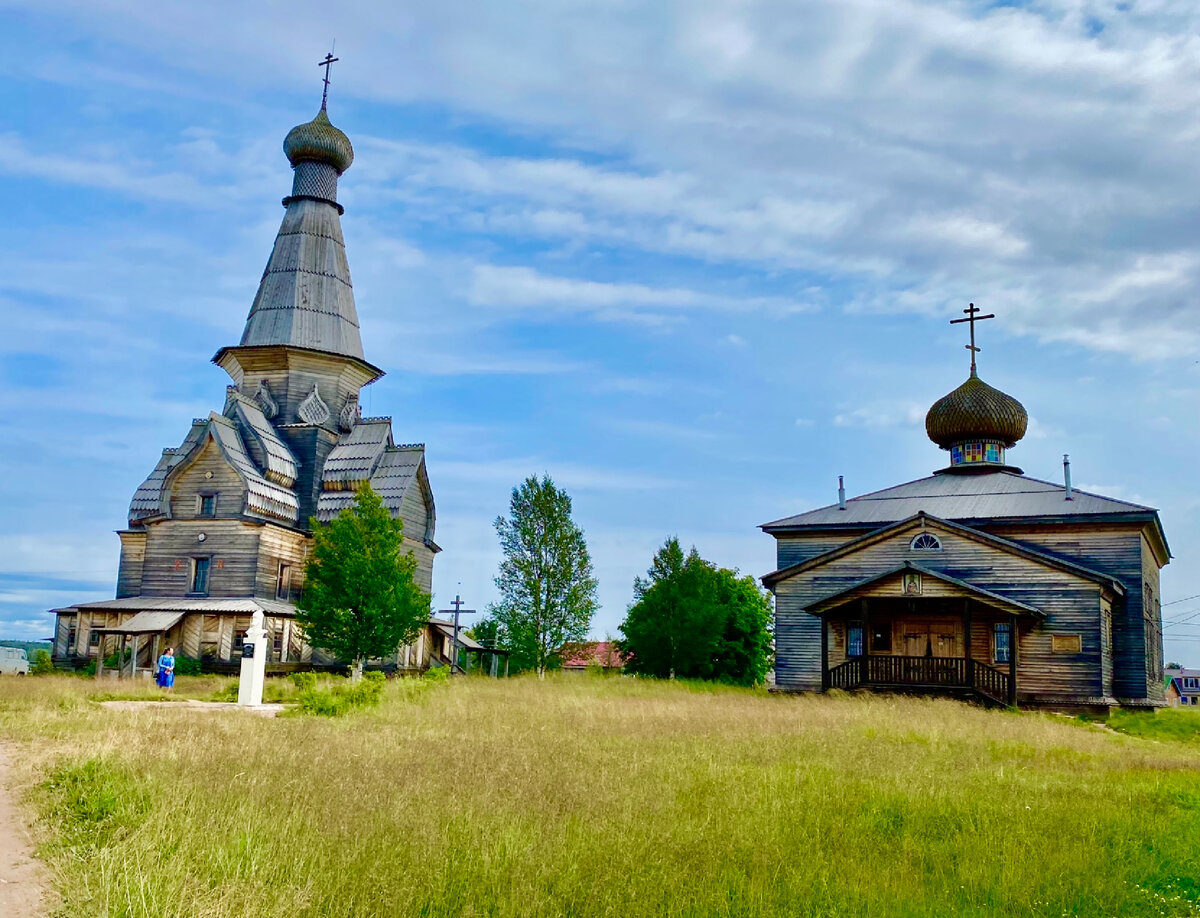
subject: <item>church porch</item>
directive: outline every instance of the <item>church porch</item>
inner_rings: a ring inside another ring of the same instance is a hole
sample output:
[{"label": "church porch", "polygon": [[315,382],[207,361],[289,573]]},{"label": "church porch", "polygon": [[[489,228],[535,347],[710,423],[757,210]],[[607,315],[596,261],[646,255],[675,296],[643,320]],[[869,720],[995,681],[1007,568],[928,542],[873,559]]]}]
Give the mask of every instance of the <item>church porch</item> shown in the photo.
[{"label": "church porch", "polygon": [[822,689],[865,689],[980,698],[994,704],[1016,706],[1019,695],[1019,637],[1031,627],[1033,615],[998,608],[973,598],[949,597],[862,597],[821,610],[810,610],[822,617],[821,663]]}]

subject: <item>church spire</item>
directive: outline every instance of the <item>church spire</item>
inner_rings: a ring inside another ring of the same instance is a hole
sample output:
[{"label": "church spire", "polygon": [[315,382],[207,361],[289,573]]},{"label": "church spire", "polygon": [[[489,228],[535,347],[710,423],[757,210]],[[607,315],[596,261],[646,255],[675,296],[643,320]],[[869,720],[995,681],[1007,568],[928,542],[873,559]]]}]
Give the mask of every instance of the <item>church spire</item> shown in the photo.
[{"label": "church spire", "polygon": [[364,360],[360,331],[340,222],[344,210],[337,200],[338,179],[352,165],[354,154],[350,139],[330,122],[327,112],[328,66],[336,60],[330,54],[322,64],[327,70],[321,109],[312,120],[293,127],[284,140],[283,149],[294,171],[292,193],[282,201],[287,209],[246,323],[239,347],[290,346]]}]

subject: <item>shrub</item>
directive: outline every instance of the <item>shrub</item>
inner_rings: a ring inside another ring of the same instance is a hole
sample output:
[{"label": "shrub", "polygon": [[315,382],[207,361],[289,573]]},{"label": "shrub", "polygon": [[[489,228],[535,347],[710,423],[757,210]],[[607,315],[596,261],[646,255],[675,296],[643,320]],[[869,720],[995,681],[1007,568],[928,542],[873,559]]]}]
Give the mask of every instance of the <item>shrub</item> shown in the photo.
[{"label": "shrub", "polygon": [[295,672],[290,675],[290,679],[298,691],[309,691],[315,688],[317,680],[315,672]]},{"label": "shrub", "polygon": [[381,699],[385,681],[383,672],[372,671],[364,673],[361,681],[355,684],[344,684],[346,680],[337,680],[331,683],[328,688],[318,688],[315,683],[315,677],[309,686],[300,690],[297,697],[301,713],[323,716],[341,716],[352,711],[376,706]]},{"label": "shrub", "polygon": [[55,672],[51,654],[47,651],[42,649],[36,651],[32,660],[30,669],[30,673],[36,675],[50,674]]},{"label": "shrub", "polygon": [[176,658],[175,673],[176,676],[197,676],[201,675],[201,660],[180,656]]}]

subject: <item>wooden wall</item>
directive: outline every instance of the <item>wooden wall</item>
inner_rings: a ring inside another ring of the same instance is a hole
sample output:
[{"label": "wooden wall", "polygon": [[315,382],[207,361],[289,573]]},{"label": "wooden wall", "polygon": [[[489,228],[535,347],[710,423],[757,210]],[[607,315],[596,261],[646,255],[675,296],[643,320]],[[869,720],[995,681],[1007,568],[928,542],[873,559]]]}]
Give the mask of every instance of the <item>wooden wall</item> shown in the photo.
[{"label": "wooden wall", "polygon": [[[261,524],[227,519],[193,519],[189,520],[163,520],[148,524],[141,596],[182,597],[189,595],[192,572],[191,559],[200,556],[211,557],[207,595],[228,597],[253,595],[257,577]],[[206,535],[205,542],[197,541],[201,532]]]},{"label": "wooden wall", "polygon": [[141,590],[147,533],[143,531],[122,531],[118,533],[121,541],[121,551],[116,594],[116,598],[121,598],[139,595]]},{"label": "wooden wall", "polygon": [[1151,577],[1157,596],[1158,564],[1143,535],[1144,523],[1034,524],[989,525],[989,530],[1005,538],[1043,550],[1113,576],[1125,585],[1127,592],[1124,597],[1115,597],[1113,603],[1111,692],[1118,698],[1129,699],[1153,698],[1161,688],[1161,679],[1147,679],[1144,608],[1144,585]]},{"label": "wooden wall", "polygon": [[170,516],[175,519],[194,519],[198,517],[198,496],[202,493],[217,493],[215,517],[236,517],[242,514],[245,504],[245,486],[240,476],[230,465],[212,438],[208,436],[199,453],[173,478],[169,498]]},{"label": "wooden wall", "polygon": [[835,532],[826,531],[791,533],[782,533],[777,536],[777,556],[776,569],[780,570],[803,562],[840,546],[864,534],[860,529]]},{"label": "wooden wall", "polygon": [[[964,536],[952,530],[928,526],[942,542],[941,552],[912,552],[907,545],[919,527],[917,523],[885,539],[776,584],[777,610],[776,614],[778,658],[775,683],[785,688],[808,688],[820,683],[819,624],[803,609],[812,602],[911,561],[1032,606],[1047,614],[1045,622],[1020,635],[1019,680],[1021,695],[1073,695],[1099,698],[1103,695],[1100,601],[1102,589],[1099,584]],[[1081,652],[1077,654],[1054,653],[1050,647],[1053,633],[1081,634]]]}]

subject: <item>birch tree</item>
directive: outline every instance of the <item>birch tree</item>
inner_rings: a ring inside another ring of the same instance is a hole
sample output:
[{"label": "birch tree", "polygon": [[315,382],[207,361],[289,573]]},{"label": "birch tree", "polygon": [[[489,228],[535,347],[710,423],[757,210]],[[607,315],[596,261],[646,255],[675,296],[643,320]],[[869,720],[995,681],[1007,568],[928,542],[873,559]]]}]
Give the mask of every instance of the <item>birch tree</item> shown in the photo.
[{"label": "birch tree", "polygon": [[572,499],[547,476],[528,478],[512,492],[509,517],[497,517],[495,524],[504,557],[495,580],[501,599],[488,608],[518,668],[533,668],[540,677],[560,662],[559,655],[564,643],[584,639],[597,606],[596,587],[591,560],[582,530],[572,521]]}]

